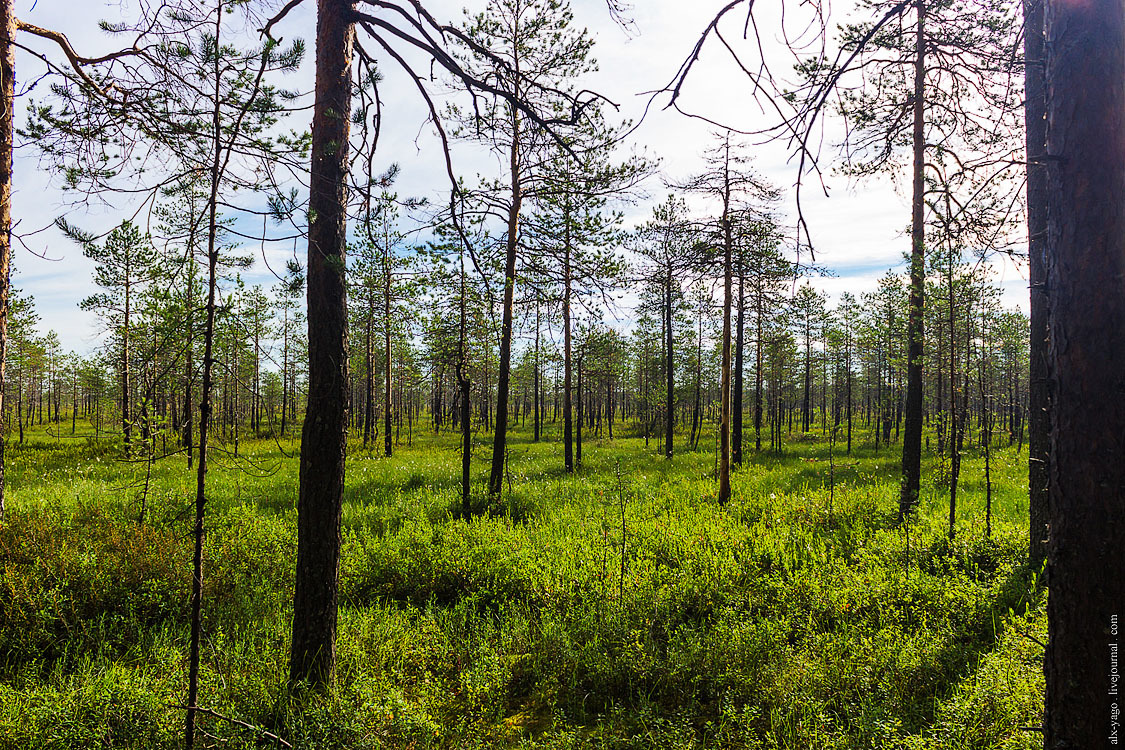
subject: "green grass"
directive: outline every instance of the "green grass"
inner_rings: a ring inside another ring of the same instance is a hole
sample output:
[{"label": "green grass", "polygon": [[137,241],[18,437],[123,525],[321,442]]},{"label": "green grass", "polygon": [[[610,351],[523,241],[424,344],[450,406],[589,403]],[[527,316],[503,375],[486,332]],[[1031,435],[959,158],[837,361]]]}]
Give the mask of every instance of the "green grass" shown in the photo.
[{"label": "green grass", "polygon": [[[993,535],[984,539],[983,458],[971,451],[964,462],[957,539],[946,540],[946,489],[933,483],[938,460],[928,458],[921,509],[908,526],[896,523],[898,466],[895,449],[860,447],[848,458],[837,448],[834,492],[829,492],[827,443],[796,441],[779,457],[747,453],[747,466],[734,474],[732,503],[716,504],[712,452],[682,453],[667,463],[634,438],[586,442],[581,473],[565,476],[558,442],[535,443],[518,431],[510,454],[511,487],[498,502],[474,497],[477,515],[461,520],[457,436],[418,436],[389,460],[353,444],[348,463],[336,684],[327,694],[294,698],[285,693],[298,467],[270,440],[241,442],[239,458],[217,453],[210,476],[201,704],[284,736],[297,747],[756,748],[1033,748],[1041,736],[1020,729],[1039,724],[1044,595],[1022,563],[1026,546],[1026,457],[1007,447],[993,454]],[[195,480],[180,455],[153,466],[146,525],[137,524],[144,463],[123,463],[103,440],[56,439],[37,431],[26,446],[8,446],[8,520],[0,529],[0,748],[176,747],[180,739],[185,678],[191,511]],[[255,733],[205,716],[203,746],[258,747]],[[475,449],[474,480],[483,488],[489,448],[482,435]]]}]

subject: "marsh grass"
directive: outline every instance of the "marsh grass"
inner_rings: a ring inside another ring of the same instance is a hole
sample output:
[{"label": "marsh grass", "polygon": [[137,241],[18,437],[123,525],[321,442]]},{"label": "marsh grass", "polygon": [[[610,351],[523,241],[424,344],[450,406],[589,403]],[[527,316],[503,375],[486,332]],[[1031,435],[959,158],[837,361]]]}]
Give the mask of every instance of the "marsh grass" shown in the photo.
[{"label": "marsh grass", "polygon": [[[337,679],[329,693],[295,700],[284,690],[295,545],[296,459],[284,458],[273,441],[242,441],[239,459],[218,453],[209,480],[202,703],[282,734],[298,747],[1032,748],[1039,737],[1019,728],[1039,722],[1044,594],[1022,564],[1026,545],[1026,458],[1005,447],[993,455],[993,536],[984,539],[983,460],[970,452],[963,466],[958,537],[945,538],[945,487],[925,486],[919,515],[907,526],[896,523],[898,462],[887,448],[835,455],[835,489],[829,501],[827,441],[800,440],[779,456],[747,454],[747,466],[734,474],[732,503],[718,507],[710,452],[686,452],[669,462],[643,450],[643,440],[590,441],[577,476],[561,472],[561,446],[514,435],[509,463],[513,487],[494,502],[476,496],[474,518],[461,519],[456,435],[418,437],[389,460],[352,445],[345,498]],[[150,523],[138,525],[135,481],[145,467],[118,461],[106,443],[33,434],[28,445],[9,447],[9,519],[0,530],[0,748],[178,747],[183,689],[192,477],[182,455],[157,462],[149,498]],[[256,748],[251,732],[204,719],[207,745]],[[477,460],[473,476],[483,488],[487,462]]]}]

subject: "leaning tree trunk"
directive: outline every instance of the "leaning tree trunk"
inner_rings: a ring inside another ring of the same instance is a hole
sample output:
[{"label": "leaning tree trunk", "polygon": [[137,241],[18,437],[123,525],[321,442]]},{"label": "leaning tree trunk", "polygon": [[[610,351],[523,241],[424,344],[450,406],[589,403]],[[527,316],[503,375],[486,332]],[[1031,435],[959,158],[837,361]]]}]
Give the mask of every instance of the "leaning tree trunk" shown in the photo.
[{"label": "leaning tree trunk", "polygon": [[1024,0],[1025,27],[1024,46],[1025,62],[1025,113],[1027,168],[1027,198],[1030,299],[1029,475],[1029,565],[1037,571],[1046,559],[1048,496],[1049,401],[1047,359],[1048,335],[1047,308],[1047,168],[1043,159],[1046,147],[1046,94],[1044,84],[1045,51],[1044,46],[1044,0]]},{"label": "leaning tree trunk", "polygon": [[925,6],[923,0],[916,0],[917,22],[913,119],[913,180],[911,252],[908,333],[907,387],[902,455],[902,480],[900,500],[900,516],[906,516],[918,502],[920,487],[923,387],[924,287],[925,277],[924,246],[924,161],[925,157],[924,122],[925,36],[924,32]]},{"label": "leaning tree trunk", "polygon": [[1125,398],[1125,240],[1125,24],[1125,6],[1118,0],[1048,0],[1046,15],[1046,71],[1048,183],[1048,291],[1050,401],[1048,587],[1048,643],[1045,661],[1046,685],[1045,738],[1047,748],[1100,748],[1117,743],[1108,738],[1121,736],[1119,662],[1120,620],[1125,611],[1125,460]]},{"label": "leaning tree trunk", "polygon": [[309,241],[307,274],[309,374],[308,400],[302,435],[298,513],[298,538],[289,683],[307,682],[318,687],[327,685],[334,672],[340,530],[346,456],[348,359],[345,270],[346,200],[353,31],[348,4],[333,0],[318,0],[315,102],[313,111]]}]

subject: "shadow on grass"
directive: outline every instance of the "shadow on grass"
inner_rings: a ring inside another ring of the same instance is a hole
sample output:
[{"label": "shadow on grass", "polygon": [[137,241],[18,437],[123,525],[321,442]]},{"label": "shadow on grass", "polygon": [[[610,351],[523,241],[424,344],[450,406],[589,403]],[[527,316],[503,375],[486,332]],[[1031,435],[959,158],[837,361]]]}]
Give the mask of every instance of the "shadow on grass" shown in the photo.
[{"label": "shadow on grass", "polygon": [[[959,683],[972,678],[984,657],[996,647],[1003,632],[1003,623],[1010,615],[1023,616],[1043,591],[1035,587],[1035,574],[1025,565],[1021,565],[1010,572],[1001,585],[997,596],[977,618],[960,629],[928,660],[907,676],[907,680],[913,684],[908,709],[903,718],[903,730],[909,734],[916,734],[923,731],[932,724],[943,700],[947,699]],[[974,556],[968,560],[970,574],[989,575],[985,568],[975,567],[982,556]],[[989,564],[995,564],[995,558],[989,558]]]}]

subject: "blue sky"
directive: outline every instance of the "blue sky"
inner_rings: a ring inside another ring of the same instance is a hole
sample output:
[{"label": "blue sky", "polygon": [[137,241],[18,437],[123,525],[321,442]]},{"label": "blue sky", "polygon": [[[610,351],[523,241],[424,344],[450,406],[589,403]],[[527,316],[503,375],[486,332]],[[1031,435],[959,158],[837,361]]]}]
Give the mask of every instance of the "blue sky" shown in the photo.
[{"label": "blue sky", "polygon": [[[829,172],[826,178],[831,197],[827,198],[811,183],[805,191],[805,209],[820,263],[834,270],[836,276],[813,279],[814,284],[834,297],[845,290],[858,294],[871,289],[888,268],[904,269],[903,254],[910,241],[902,234],[909,221],[908,197],[896,193],[888,176],[855,185]],[[711,1],[647,0],[634,8],[635,32],[627,33],[609,21],[603,0],[575,0],[576,21],[593,29],[600,69],[588,84],[621,105],[622,116],[637,121],[641,116],[650,91],[665,86],[720,3]],[[101,332],[95,317],[78,309],[78,301],[96,290],[91,281],[92,266],[76,246],[51,229],[27,238],[28,250],[16,243],[14,285],[35,296],[43,330],[55,329],[65,349],[86,353],[99,346]],[[448,185],[437,141],[425,121],[425,111],[408,80],[388,65],[383,97],[387,105],[387,123],[381,148],[403,170],[395,189],[401,194],[442,199]],[[103,231],[131,215],[135,208],[118,199],[115,206],[73,205],[75,198],[59,190],[60,180],[45,173],[29,149],[16,154],[13,214],[21,232],[48,226],[55,217],[65,214],[74,224]],[[762,122],[740,72],[723,63],[717,47],[707,47],[683,100],[686,107],[738,126],[751,127]],[[712,127],[654,106],[636,133],[637,146],[661,158],[664,175],[676,180],[697,171]],[[95,24],[99,19],[118,20],[136,0],[79,3],[44,0],[15,0],[19,18],[66,33],[79,51],[105,52],[109,44]],[[777,185],[787,189],[790,220],[794,217],[791,187],[798,176],[789,154],[781,144],[769,143],[754,148],[757,168]],[[310,90],[314,0],[308,0],[286,20],[278,32],[287,39],[302,37],[309,43],[307,63],[290,86]],[[1026,272],[1002,258],[993,264],[1007,306],[1027,309]],[[459,172],[487,174],[495,170],[495,157],[474,148],[462,147],[454,155]],[[460,19],[462,2],[435,1],[429,4],[440,18]],[[275,280],[260,261],[245,277],[248,282],[270,286]],[[293,245],[268,249],[272,267],[281,268]],[[646,201],[627,210],[629,221],[642,221],[654,201]],[[17,60],[17,76],[38,70],[34,61],[23,52]],[[668,192],[656,178],[647,191],[658,201]],[[304,127],[299,114],[289,124]],[[32,46],[45,45],[41,40],[26,40]],[[762,29],[772,21],[764,16]]]}]

